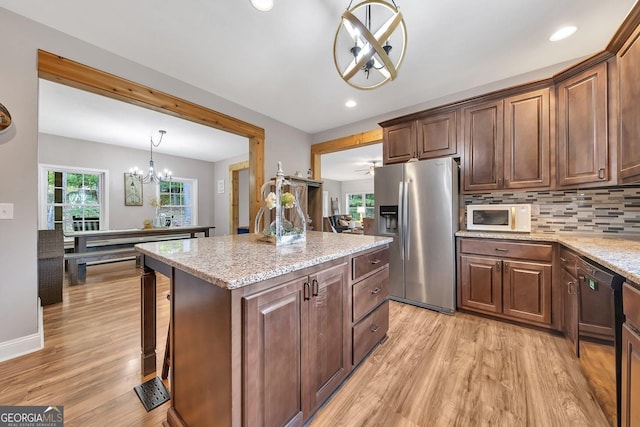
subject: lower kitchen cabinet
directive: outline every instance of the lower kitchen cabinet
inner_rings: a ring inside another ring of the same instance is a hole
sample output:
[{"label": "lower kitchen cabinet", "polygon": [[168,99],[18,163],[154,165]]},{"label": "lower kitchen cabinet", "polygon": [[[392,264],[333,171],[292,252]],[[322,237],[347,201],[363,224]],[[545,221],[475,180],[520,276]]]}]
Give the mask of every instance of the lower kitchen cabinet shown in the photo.
[{"label": "lower kitchen cabinet", "polygon": [[243,365],[244,379],[245,425],[282,426],[300,426],[323,401],[335,390],[348,374],[351,368],[349,357],[351,346],[349,308],[347,295],[348,269],[345,263],[243,298],[243,315],[245,320]]},{"label": "lower kitchen cabinet", "polygon": [[551,327],[552,258],[553,246],[548,244],[536,244],[486,239],[458,239],[458,307],[465,309],[495,315],[501,317],[547,327]]},{"label": "lower kitchen cabinet", "polygon": [[626,319],[622,329],[622,381],[621,412],[620,419],[622,427],[627,427],[640,426],[640,314],[640,290],[624,283],[623,292],[624,310]]}]

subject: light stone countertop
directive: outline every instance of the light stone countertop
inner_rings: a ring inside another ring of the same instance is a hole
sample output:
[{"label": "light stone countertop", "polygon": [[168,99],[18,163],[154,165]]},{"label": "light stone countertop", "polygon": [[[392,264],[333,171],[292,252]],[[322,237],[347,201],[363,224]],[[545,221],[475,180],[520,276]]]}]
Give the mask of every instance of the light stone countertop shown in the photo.
[{"label": "light stone countertop", "polygon": [[273,244],[258,241],[259,234],[246,234],[144,243],[134,246],[138,251],[178,269],[223,288],[233,289],[248,285],[359,252],[388,244],[394,240],[389,237],[308,231],[305,242],[277,247]]},{"label": "light stone countertop", "polygon": [[469,231],[457,231],[456,237],[472,237],[528,241],[557,242],[585,257],[590,259],[615,272],[640,286],[640,242],[624,235],[619,236],[594,234],[585,235],[564,233],[508,233]]}]

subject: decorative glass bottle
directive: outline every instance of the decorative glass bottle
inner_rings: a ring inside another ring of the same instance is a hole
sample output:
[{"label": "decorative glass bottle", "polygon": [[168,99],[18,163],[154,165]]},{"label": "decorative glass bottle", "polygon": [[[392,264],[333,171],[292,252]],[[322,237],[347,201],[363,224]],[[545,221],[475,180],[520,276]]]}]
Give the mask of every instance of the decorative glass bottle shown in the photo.
[{"label": "decorative glass bottle", "polygon": [[[306,242],[306,222],[304,214],[299,204],[300,197],[303,189],[301,184],[287,180],[284,176],[281,166],[281,162],[278,162],[278,168],[275,179],[265,182],[261,189],[263,203],[256,217],[254,228],[254,232],[263,236],[260,240],[271,242],[277,246],[302,242]],[[264,226],[260,227],[262,222]]]}]

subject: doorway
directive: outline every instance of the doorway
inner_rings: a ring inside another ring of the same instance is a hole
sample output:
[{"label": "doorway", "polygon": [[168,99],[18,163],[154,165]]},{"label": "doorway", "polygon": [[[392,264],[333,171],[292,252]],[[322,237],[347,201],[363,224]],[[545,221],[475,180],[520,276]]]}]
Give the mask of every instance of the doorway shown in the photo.
[{"label": "doorway", "polygon": [[251,224],[249,221],[249,216],[248,205],[245,203],[248,192],[249,161],[244,161],[229,165],[229,181],[230,185],[229,192],[229,214],[230,222],[229,234],[238,234],[246,232],[251,233]]}]

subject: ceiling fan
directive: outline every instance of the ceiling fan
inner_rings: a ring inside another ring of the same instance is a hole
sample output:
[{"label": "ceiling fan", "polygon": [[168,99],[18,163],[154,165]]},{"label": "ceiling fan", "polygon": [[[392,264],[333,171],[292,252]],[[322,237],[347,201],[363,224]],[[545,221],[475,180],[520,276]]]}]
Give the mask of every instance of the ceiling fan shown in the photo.
[{"label": "ceiling fan", "polygon": [[355,170],[355,172],[364,172],[365,175],[372,175],[372,177],[375,173],[376,164],[379,162],[375,160],[371,161],[370,162],[371,164],[367,169],[363,169]]}]

